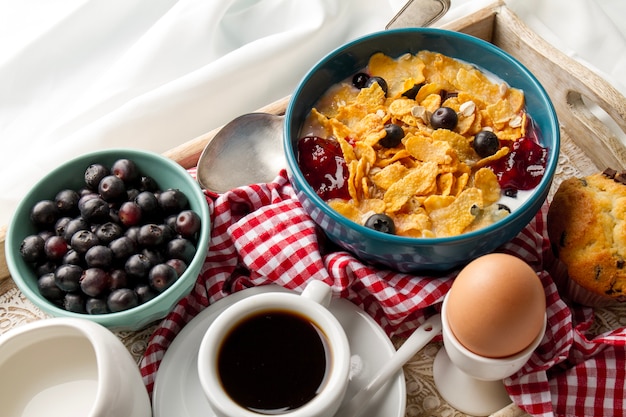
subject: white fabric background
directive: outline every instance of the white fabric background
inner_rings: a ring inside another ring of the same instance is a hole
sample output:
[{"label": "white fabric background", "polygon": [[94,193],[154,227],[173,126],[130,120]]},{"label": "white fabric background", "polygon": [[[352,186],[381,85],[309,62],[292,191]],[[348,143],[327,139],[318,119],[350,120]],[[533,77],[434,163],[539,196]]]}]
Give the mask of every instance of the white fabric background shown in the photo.
[{"label": "white fabric background", "polygon": [[[162,152],[204,133],[236,117],[289,94],[309,67],[330,50],[355,37],[381,29],[404,4],[402,0],[0,0],[0,225],[7,224],[18,201],[41,176],[67,159],[92,150],[114,147],[135,147]],[[626,94],[626,1],[619,0],[508,0],[507,4],[536,32],[572,57],[588,65]],[[492,2],[484,0],[452,0],[452,8],[442,21],[452,20]]]}]

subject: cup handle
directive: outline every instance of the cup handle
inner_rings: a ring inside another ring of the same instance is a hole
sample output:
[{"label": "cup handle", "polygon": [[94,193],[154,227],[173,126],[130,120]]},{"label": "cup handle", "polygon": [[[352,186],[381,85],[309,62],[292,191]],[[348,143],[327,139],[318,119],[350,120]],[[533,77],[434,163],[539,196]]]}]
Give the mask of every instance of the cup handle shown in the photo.
[{"label": "cup handle", "polygon": [[327,284],[322,281],[318,280],[314,280],[308,283],[301,295],[302,296],[308,298],[325,307],[329,306],[332,296],[331,287]]}]

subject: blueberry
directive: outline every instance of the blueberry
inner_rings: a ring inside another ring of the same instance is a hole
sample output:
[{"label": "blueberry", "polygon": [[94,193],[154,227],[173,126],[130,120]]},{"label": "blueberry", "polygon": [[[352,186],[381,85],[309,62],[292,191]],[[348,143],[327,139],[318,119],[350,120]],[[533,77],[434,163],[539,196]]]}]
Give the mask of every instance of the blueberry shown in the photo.
[{"label": "blueberry", "polygon": [[67,243],[63,237],[54,235],[45,240],[44,245],[44,251],[46,256],[49,260],[56,261],[62,259],[69,249]]},{"label": "blueberry", "polygon": [[122,180],[126,184],[133,184],[137,182],[140,178],[139,169],[136,164],[133,160],[123,158],[116,161],[112,164],[111,169],[111,173]]},{"label": "blueberry", "polygon": [[156,265],[150,270],[149,275],[149,283],[152,288],[159,293],[164,291],[168,288],[178,279],[178,275],[175,269],[171,266],[167,264],[162,263]]},{"label": "blueberry", "polygon": [[117,312],[129,309],[135,307],[139,304],[139,300],[137,295],[134,290],[127,288],[123,288],[112,291],[109,295],[107,299],[107,306],[111,312]]},{"label": "blueberry", "polygon": [[81,254],[85,254],[91,247],[101,244],[95,233],[89,230],[80,230],[71,237],[70,244],[72,249]]},{"label": "blueberry", "polygon": [[110,172],[108,168],[101,164],[96,163],[88,166],[85,171],[84,177],[85,183],[90,190],[97,190],[100,182],[105,176],[109,175]]},{"label": "blueberry", "polygon": [[108,244],[112,241],[122,236],[125,230],[118,224],[113,222],[108,222],[97,226],[95,234],[99,241],[103,244]]},{"label": "blueberry", "polygon": [[78,213],[78,209],[77,205],[80,198],[79,194],[75,191],[70,189],[64,189],[57,193],[54,200],[58,210],[65,215],[75,215]]},{"label": "blueberry", "polygon": [[138,233],[137,238],[138,243],[142,246],[157,246],[164,242],[163,229],[159,225],[155,224],[147,224],[141,226]]},{"label": "blueberry", "polygon": [[45,240],[39,235],[28,235],[22,242],[20,246],[20,253],[25,262],[36,262],[44,259],[45,255],[44,246]]},{"label": "blueberry", "polygon": [[80,278],[80,289],[85,294],[92,297],[98,297],[106,293],[110,286],[110,282],[111,278],[109,273],[100,268],[92,267],[83,271],[83,272]]},{"label": "blueberry", "polygon": [[183,274],[187,267],[186,263],[179,259],[173,258],[166,260],[167,264],[173,267],[176,271],[179,277]]},{"label": "blueberry", "polygon": [[103,178],[100,182],[98,186],[98,191],[101,197],[106,201],[115,201],[119,200],[123,198],[127,198],[127,192],[125,184],[123,180],[118,177],[114,175],[108,175]]},{"label": "blueberry", "polygon": [[191,262],[195,254],[196,249],[194,245],[187,239],[183,238],[176,238],[167,243],[167,254],[170,258],[174,258],[179,259],[188,264]]},{"label": "blueberry", "polygon": [[58,210],[56,204],[51,200],[41,200],[35,204],[31,210],[30,215],[31,220],[36,226],[43,227],[49,227],[54,225],[58,217]]},{"label": "blueberry", "polygon": [[361,72],[356,74],[352,77],[352,82],[355,87],[359,89],[365,88],[368,81],[370,77],[368,74]]},{"label": "blueberry", "polygon": [[505,211],[509,213],[511,213],[511,209],[506,205],[499,203],[497,206],[498,210],[501,210]]},{"label": "blueberry", "polygon": [[453,130],[457,126],[458,120],[458,116],[455,110],[451,108],[447,107],[440,107],[432,114],[430,120],[431,126],[435,129],[444,129]]},{"label": "blueberry", "polygon": [[98,298],[88,298],[85,305],[87,313],[91,315],[96,314],[104,314],[109,313],[109,309],[105,300]]},{"label": "blueberry", "polygon": [[80,281],[83,271],[83,270],[80,266],[71,264],[65,264],[58,267],[54,274],[55,278],[55,282],[58,287],[62,290],[66,292],[72,292],[76,291],[80,289]]},{"label": "blueberry", "polygon": [[139,181],[139,189],[142,191],[149,191],[153,192],[157,191],[159,187],[158,186],[157,182],[152,177],[148,176],[142,176]]},{"label": "blueberry", "polygon": [[154,248],[144,248],[141,250],[141,254],[147,257],[152,265],[155,265],[161,263],[165,261],[164,257],[160,250],[158,250]]},{"label": "blueberry", "polygon": [[371,76],[367,81],[365,87],[367,88],[371,87],[374,83],[378,84],[385,94],[385,96],[387,95],[388,91],[388,87],[387,83],[382,77],[376,76]]},{"label": "blueberry", "polygon": [[401,142],[404,137],[405,133],[401,126],[396,124],[390,123],[384,126],[386,136],[379,140],[378,144],[386,148],[392,148],[398,146]]},{"label": "blueberry", "polygon": [[113,258],[119,260],[126,259],[130,256],[136,252],[136,242],[127,236],[122,236],[109,243],[109,247],[112,252]]},{"label": "blueberry", "polygon": [[196,233],[200,231],[201,224],[201,220],[199,215],[195,212],[191,210],[182,210],[178,215],[176,219],[175,226],[175,231],[182,236],[188,238],[192,238]]},{"label": "blueberry", "polygon": [[59,288],[56,284],[55,279],[55,273],[46,273],[38,278],[38,288],[42,296],[49,300],[55,301],[63,299],[64,295],[64,291]]},{"label": "blueberry", "polygon": [[177,213],[184,209],[186,209],[188,204],[188,200],[184,193],[177,189],[168,189],[159,194],[159,203],[161,207],[165,212],[170,214]]},{"label": "blueberry", "polygon": [[95,197],[87,200],[80,206],[80,211],[81,215],[86,221],[90,222],[94,222],[109,221],[109,213],[110,211],[108,203],[103,199],[99,197]]},{"label": "blueberry", "polygon": [[62,264],[70,264],[75,265],[82,266],[84,262],[83,256],[73,249],[70,249],[65,255],[62,260]]},{"label": "blueberry", "polygon": [[66,241],[70,242],[73,235],[77,232],[81,230],[88,230],[89,226],[88,222],[82,217],[78,217],[69,221],[65,226],[64,233],[63,237],[64,237]]},{"label": "blueberry", "polygon": [[153,192],[147,191],[141,191],[134,199],[134,201],[141,210],[142,214],[149,217],[153,217],[159,214],[159,203],[157,198]]},{"label": "blueberry", "polygon": [[95,245],[87,250],[85,254],[85,261],[88,267],[93,268],[107,268],[111,265],[113,258],[113,253],[109,247],[102,245]]},{"label": "blueberry", "polygon": [[137,296],[140,303],[144,303],[156,297],[159,294],[147,284],[138,284],[134,290]]},{"label": "blueberry", "polygon": [[36,276],[38,276],[39,277],[49,273],[54,273],[58,267],[57,262],[47,260],[38,264],[37,265],[35,269]]},{"label": "blueberry", "polygon": [[118,211],[118,215],[120,223],[125,226],[129,227],[137,225],[141,222],[142,218],[142,211],[139,205],[134,201],[129,201],[122,203]]},{"label": "blueberry", "polygon": [[67,225],[73,220],[69,217],[60,217],[56,222],[54,226],[54,230],[56,235],[63,237],[65,236],[65,232]]},{"label": "blueberry", "polygon": [[411,88],[403,93],[402,96],[411,99],[415,99],[420,89],[426,84],[423,83],[419,83],[421,84],[416,84]]},{"label": "blueberry", "polygon": [[111,291],[116,289],[125,288],[129,286],[130,281],[125,271],[120,269],[115,269],[110,272],[110,282],[109,288]]},{"label": "blueberry", "polygon": [[[161,224],[158,226],[162,229],[163,237],[163,242],[166,243],[175,238],[179,236],[175,230],[175,226],[174,228],[167,223],[163,223],[165,224]],[[192,240],[196,237],[194,236],[187,237]]]},{"label": "blueberry", "polygon": [[484,158],[492,155],[496,153],[500,147],[500,143],[498,138],[494,132],[487,130],[482,130],[475,135],[473,143],[473,147],[476,152],[480,157]]},{"label": "blueberry", "polygon": [[380,232],[391,234],[395,234],[395,225],[392,218],[385,214],[380,213],[378,214],[374,214],[369,217],[365,223],[365,226]]},{"label": "blueberry", "polygon": [[64,297],[63,304],[64,308],[68,311],[79,313],[86,313],[85,298],[82,294],[78,293],[66,293]]},{"label": "blueberry", "polygon": [[140,278],[144,278],[148,276],[149,271],[153,265],[150,261],[149,258],[142,254],[134,254],[129,257],[125,264],[125,272],[130,275],[136,277]]}]

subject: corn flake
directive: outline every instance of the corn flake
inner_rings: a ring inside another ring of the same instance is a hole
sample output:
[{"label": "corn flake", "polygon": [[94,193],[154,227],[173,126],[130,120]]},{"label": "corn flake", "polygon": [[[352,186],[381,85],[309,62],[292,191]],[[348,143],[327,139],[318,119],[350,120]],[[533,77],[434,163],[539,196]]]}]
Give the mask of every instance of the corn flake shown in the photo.
[{"label": "corn flake", "polygon": [[390,186],[385,194],[383,199],[386,204],[386,209],[390,212],[398,212],[406,202],[414,195],[427,195],[431,190],[436,189],[437,164],[433,162],[426,162],[412,169],[401,179]]},{"label": "corn flake", "polygon": [[452,203],[445,207],[432,211],[430,215],[436,235],[441,237],[460,235],[473,222],[477,215],[477,211],[483,208],[482,192],[476,188],[468,188],[461,193]]},{"label": "corn flake", "polygon": [[420,135],[418,136],[412,136],[405,141],[405,146],[410,155],[416,159],[423,162],[430,161],[434,162],[440,165],[452,164],[454,150],[447,141],[433,140],[433,138]]},{"label": "corn flake", "polygon": [[487,168],[480,168],[474,175],[474,186],[480,190],[481,190],[484,204],[489,205],[495,203],[500,199],[501,191],[496,174],[491,170]]},{"label": "corn flake", "polygon": [[381,170],[374,174],[371,178],[375,185],[381,189],[386,190],[390,188],[393,184],[401,180],[407,173],[409,169],[405,166],[399,163],[392,163]]}]

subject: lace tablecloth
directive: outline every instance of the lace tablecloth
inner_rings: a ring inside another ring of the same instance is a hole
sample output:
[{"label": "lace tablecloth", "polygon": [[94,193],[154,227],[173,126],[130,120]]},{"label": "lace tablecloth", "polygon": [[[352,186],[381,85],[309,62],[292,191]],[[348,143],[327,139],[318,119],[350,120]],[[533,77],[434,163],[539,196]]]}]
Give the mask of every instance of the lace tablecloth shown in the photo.
[{"label": "lace tablecloth", "polygon": [[[416,355],[404,368],[407,385],[407,402],[406,417],[412,417],[436,415],[441,416],[464,416],[446,404],[436,390],[432,376],[432,365],[435,355],[441,347],[441,342],[432,342]],[[24,297],[11,279],[0,282],[0,334],[26,323],[45,318],[45,314]],[[599,170],[585,156],[563,131],[560,161],[552,189],[552,193],[565,178],[588,175]],[[626,326],[626,305],[597,310],[595,323],[590,332],[596,334],[615,328]],[[117,336],[121,339],[137,362],[141,359],[149,338],[156,326],[154,325],[141,331],[135,332],[116,332]],[[497,413],[498,416],[509,416],[524,415],[515,407],[510,407]],[[395,346],[400,346],[404,340],[398,338],[393,340]]]}]

